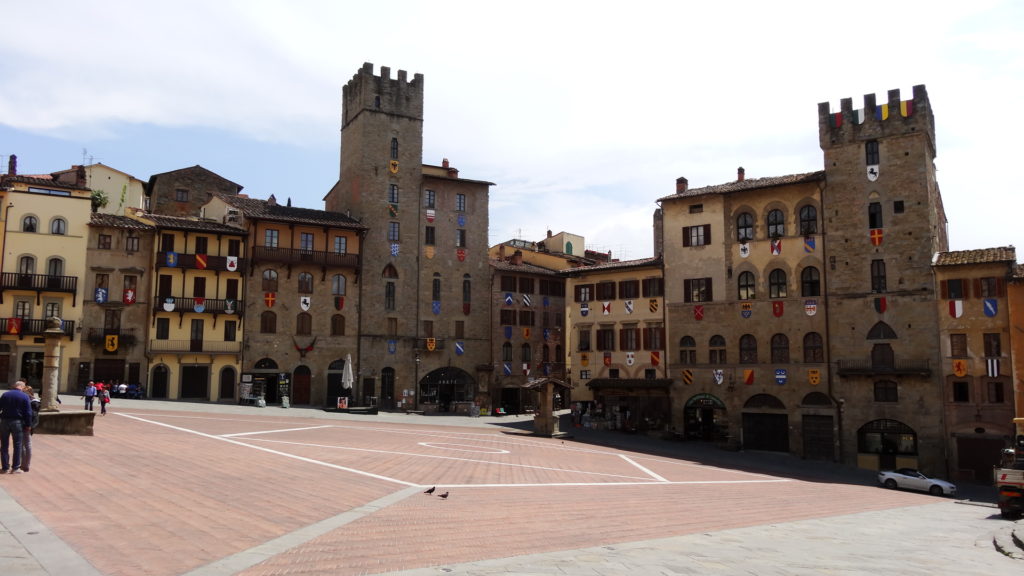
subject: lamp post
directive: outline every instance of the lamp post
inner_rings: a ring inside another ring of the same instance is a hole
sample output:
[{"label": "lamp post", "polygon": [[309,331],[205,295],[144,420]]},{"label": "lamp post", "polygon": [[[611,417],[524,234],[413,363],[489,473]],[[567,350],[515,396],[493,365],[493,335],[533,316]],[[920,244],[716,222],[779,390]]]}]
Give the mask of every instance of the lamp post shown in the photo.
[{"label": "lamp post", "polygon": [[418,394],[419,384],[418,380],[419,368],[421,360],[420,355],[418,350],[417,350],[414,357],[415,365],[413,397],[414,399],[414,403],[413,410],[419,410],[418,398],[419,398]]}]

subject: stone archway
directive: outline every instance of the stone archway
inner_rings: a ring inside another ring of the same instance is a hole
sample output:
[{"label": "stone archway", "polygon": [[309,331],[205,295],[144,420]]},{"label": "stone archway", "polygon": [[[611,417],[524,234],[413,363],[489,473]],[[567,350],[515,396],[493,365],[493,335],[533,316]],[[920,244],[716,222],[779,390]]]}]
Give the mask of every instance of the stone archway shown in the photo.
[{"label": "stone archway", "polygon": [[775,396],[768,394],[755,394],[748,399],[743,408],[742,419],[742,445],[744,449],[785,452],[789,452],[789,422],[784,403]]},{"label": "stone archway", "polygon": [[455,403],[473,402],[474,398],[475,381],[471,375],[459,368],[446,366],[434,370],[422,377],[419,383],[419,389],[420,405],[435,405],[437,411],[443,412],[451,411]]}]

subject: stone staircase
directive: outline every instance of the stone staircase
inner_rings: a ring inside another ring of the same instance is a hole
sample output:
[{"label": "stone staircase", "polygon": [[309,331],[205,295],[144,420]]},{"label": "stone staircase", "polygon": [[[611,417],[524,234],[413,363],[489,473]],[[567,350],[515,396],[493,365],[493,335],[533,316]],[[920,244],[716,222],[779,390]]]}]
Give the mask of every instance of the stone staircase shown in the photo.
[{"label": "stone staircase", "polygon": [[1011,558],[1018,560],[1024,560],[1024,520],[1019,520],[1001,529],[994,534],[993,539],[993,544],[997,551]]}]

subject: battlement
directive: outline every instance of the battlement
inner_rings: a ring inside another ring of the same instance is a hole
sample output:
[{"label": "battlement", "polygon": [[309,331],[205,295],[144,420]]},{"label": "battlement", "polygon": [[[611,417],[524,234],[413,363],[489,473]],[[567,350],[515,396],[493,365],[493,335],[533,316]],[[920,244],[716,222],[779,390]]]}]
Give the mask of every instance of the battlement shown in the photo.
[{"label": "battlement", "polygon": [[822,149],[891,136],[915,133],[924,133],[934,149],[935,140],[934,119],[925,85],[915,85],[911,99],[902,101],[900,89],[888,90],[887,101],[881,104],[877,103],[875,94],[865,94],[863,108],[854,109],[851,97],[840,100],[840,110],[832,111],[829,102],[823,102],[818,104],[819,120],[819,140]]},{"label": "battlement", "polygon": [[380,66],[380,75],[374,75],[374,64],[365,62],[362,67],[343,88],[342,100],[343,104],[343,126],[347,124],[363,111],[378,111],[393,115],[404,116],[422,121],[424,96],[423,75],[417,72],[409,82],[406,70],[399,70],[396,79],[391,79],[391,68]]}]

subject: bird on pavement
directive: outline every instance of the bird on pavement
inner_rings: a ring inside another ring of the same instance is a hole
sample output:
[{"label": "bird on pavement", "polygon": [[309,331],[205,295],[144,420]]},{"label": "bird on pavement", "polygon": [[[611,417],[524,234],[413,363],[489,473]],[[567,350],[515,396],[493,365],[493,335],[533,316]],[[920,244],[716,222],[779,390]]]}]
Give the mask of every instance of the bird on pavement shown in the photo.
[{"label": "bird on pavement", "polygon": [[436,488],[436,486],[430,488],[425,491],[424,490],[424,494],[433,494]]},{"label": "bird on pavement", "polygon": [[449,492],[445,492],[439,495],[440,498],[445,499],[449,496]]}]

